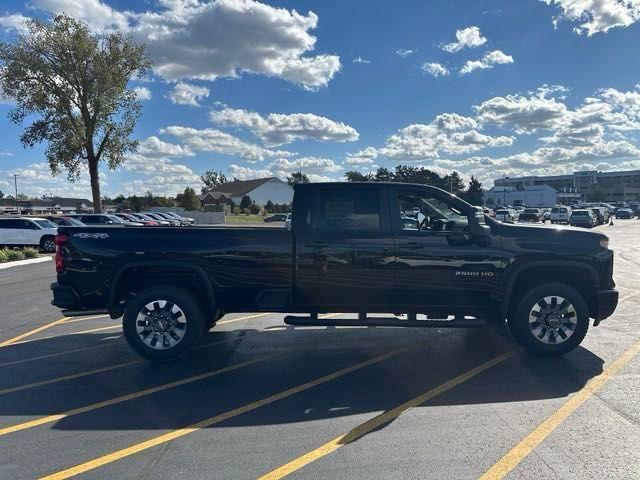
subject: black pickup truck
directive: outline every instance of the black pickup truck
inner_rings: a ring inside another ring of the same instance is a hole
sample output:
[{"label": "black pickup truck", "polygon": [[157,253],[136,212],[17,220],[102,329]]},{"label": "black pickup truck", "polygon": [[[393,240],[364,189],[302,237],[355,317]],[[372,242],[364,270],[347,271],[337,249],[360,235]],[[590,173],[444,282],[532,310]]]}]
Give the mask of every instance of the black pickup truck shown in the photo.
[{"label": "black pickup truck", "polygon": [[[152,360],[167,361],[179,357],[226,312],[297,312],[284,320],[291,325],[358,325],[424,327],[471,327],[492,321],[507,324],[514,338],[531,354],[560,355],[573,349],[583,340],[592,317],[595,325],[612,314],[619,300],[613,279],[613,253],[604,234],[564,228],[502,224],[486,216],[477,208],[442,190],[422,185],[394,183],[320,183],[296,185],[291,228],[275,227],[110,228],[102,227],[60,227],[56,242],[57,282],[52,285],[54,303],[68,316],[108,312],[112,318],[123,317],[123,329],[128,342],[140,354]],[[358,313],[350,318],[320,319],[317,314],[329,312]],[[384,316],[368,317],[367,313],[388,313]]]}]

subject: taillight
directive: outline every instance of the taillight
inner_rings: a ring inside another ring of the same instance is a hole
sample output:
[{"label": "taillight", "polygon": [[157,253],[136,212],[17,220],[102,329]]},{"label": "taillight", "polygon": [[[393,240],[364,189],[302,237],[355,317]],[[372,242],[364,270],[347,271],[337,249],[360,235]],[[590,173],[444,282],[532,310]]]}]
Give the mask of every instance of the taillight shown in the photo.
[{"label": "taillight", "polygon": [[64,271],[64,259],[62,253],[62,246],[69,240],[69,236],[65,234],[57,234],[54,238],[56,248],[54,260],[55,260],[55,264],[56,272],[60,273]]}]

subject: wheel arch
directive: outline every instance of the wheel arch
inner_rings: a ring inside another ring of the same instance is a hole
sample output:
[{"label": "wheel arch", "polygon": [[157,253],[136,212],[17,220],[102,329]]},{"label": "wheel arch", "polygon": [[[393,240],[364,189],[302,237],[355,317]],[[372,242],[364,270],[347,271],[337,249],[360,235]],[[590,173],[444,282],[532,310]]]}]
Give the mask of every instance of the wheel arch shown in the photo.
[{"label": "wheel arch", "polygon": [[594,317],[597,311],[595,295],[599,284],[599,279],[596,269],[591,265],[576,261],[566,260],[550,260],[546,261],[537,261],[517,266],[508,276],[500,309],[501,318],[508,317],[510,311],[517,299],[518,292],[534,285],[550,282],[557,282],[567,284],[579,292],[583,297],[588,307],[590,316]]},{"label": "wheel arch", "polygon": [[[197,293],[203,294],[203,307],[210,311],[215,311],[216,305],[214,288],[210,279],[202,267],[178,261],[143,261],[129,263],[118,269],[114,275],[109,293],[108,310],[112,319],[122,316],[124,310],[123,301],[126,301],[126,295],[130,290],[123,287],[131,282],[136,287],[141,288],[156,285],[175,283],[181,280],[181,286]],[[150,279],[149,275],[156,272],[169,273],[170,278]],[[190,281],[193,279],[198,282]]]}]

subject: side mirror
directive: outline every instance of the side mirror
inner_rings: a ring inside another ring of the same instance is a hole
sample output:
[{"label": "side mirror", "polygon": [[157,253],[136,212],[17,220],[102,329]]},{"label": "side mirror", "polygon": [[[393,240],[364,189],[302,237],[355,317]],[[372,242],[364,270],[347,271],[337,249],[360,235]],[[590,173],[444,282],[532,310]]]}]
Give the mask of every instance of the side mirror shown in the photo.
[{"label": "side mirror", "polygon": [[115,223],[111,220],[107,220],[106,224],[107,223],[108,224],[112,224]]},{"label": "side mirror", "polygon": [[485,222],[485,217],[484,213],[480,207],[476,207],[476,209],[469,214],[469,232],[475,237],[486,237],[490,235],[490,228]]}]

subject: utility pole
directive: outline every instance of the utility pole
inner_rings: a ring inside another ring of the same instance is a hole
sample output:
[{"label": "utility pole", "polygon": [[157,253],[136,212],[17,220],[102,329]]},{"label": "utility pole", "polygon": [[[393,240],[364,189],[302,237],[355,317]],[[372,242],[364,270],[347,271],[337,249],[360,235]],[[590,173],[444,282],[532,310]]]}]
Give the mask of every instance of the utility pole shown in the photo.
[{"label": "utility pole", "polygon": [[506,178],[503,174],[503,208],[506,204]]},{"label": "utility pole", "polygon": [[17,214],[20,214],[19,202],[18,197],[17,180],[18,174],[14,174],[14,180],[15,194],[15,198],[16,210]]}]

